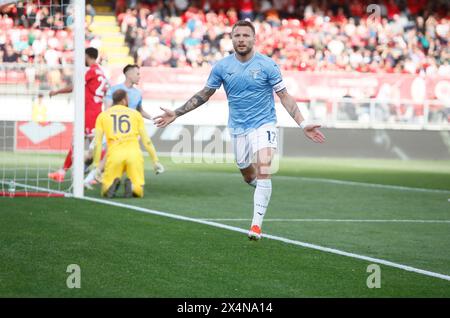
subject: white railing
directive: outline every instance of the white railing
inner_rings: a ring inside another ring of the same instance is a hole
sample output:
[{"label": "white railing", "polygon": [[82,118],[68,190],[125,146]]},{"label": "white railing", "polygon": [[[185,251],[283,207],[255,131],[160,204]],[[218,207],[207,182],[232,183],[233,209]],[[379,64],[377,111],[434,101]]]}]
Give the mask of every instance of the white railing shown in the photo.
[{"label": "white railing", "polygon": [[390,100],[368,99],[341,98],[331,102],[321,101],[310,101],[308,107],[310,120],[323,123],[323,126],[339,128],[357,128],[380,129],[409,129],[446,130],[450,130],[450,105],[436,100],[426,100],[420,103],[410,100]]}]

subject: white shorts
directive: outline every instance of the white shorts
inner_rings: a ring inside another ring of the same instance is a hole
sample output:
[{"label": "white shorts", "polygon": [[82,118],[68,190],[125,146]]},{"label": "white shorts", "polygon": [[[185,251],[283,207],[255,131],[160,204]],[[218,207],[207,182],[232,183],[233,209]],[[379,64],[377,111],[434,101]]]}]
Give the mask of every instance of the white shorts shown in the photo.
[{"label": "white shorts", "polygon": [[236,162],[239,169],[244,169],[250,166],[253,162],[254,154],[258,151],[264,148],[272,148],[277,149],[278,131],[274,124],[266,124],[245,134],[239,135],[231,135],[231,139],[234,151],[235,157]]}]

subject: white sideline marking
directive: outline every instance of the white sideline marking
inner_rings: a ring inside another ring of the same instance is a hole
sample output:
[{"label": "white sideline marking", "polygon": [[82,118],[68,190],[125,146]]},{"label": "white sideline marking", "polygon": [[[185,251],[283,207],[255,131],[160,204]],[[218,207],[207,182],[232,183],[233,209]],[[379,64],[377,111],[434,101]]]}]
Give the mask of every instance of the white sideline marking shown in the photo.
[{"label": "white sideline marking", "polygon": [[[263,234],[263,237],[282,242],[295,245],[344,256],[384,265],[412,272],[445,280],[450,281],[450,276],[438,273],[420,269],[380,259],[347,252],[331,248],[289,239],[273,235]],[[125,204],[101,199],[85,197],[81,199],[113,206],[125,208],[145,213],[167,217],[174,219],[188,221],[208,225],[215,227],[229,230],[242,233],[247,234],[248,230],[215,222],[209,221],[163,212]]]},{"label": "white sideline marking", "polygon": [[319,182],[337,184],[348,185],[361,186],[377,188],[393,189],[397,190],[408,191],[418,191],[422,192],[441,193],[450,193],[450,190],[438,189],[433,189],[421,188],[401,186],[371,183],[361,182],[349,181],[333,179],[320,178],[298,177],[290,176],[276,175],[276,174],[272,177],[276,180],[278,178],[297,178],[301,180],[312,182]]},{"label": "white sideline marking", "polygon": [[[329,183],[334,184],[356,186],[361,186],[375,188],[390,189],[404,191],[416,191],[421,192],[440,193],[444,193],[449,194],[450,190],[440,189],[434,189],[414,187],[400,186],[394,185],[382,184],[363,182],[351,181],[334,179],[322,178],[318,178],[295,176],[290,176],[274,174],[273,177],[274,180],[279,179],[290,179],[288,180],[297,179],[303,181],[310,182]],[[207,172],[211,174],[217,173],[221,175],[228,174],[237,176],[241,175],[236,173],[220,172]]]},{"label": "white sideline marking", "polygon": [[[350,222],[363,223],[361,222],[374,223],[378,222],[381,223],[391,223],[389,222],[396,223],[450,223],[450,220],[417,220],[411,219],[413,220],[403,219],[264,219],[264,222]],[[199,220],[210,221],[252,221],[252,219],[236,218],[199,218]]]},{"label": "white sideline marking", "polygon": [[[70,197],[74,196],[70,193],[58,190],[55,190],[47,188],[35,186],[14,182],[15,185],[26,189],[28,188],[34,190],[46,192],[51,193],[64,195],[66,197]],[[8,183],[0,179],[0,183],[3,185]]]}]

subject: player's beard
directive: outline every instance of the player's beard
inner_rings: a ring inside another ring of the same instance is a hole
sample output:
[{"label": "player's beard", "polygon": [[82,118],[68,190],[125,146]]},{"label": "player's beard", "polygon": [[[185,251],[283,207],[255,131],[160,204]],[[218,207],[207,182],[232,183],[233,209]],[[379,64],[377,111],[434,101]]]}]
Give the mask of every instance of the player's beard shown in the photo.
[{"label": "player's beard", "polygon": [[247,46],[247,48],[243,51],[238,51],[237,47],[235,48],[235,52],[241,56],[245,56],[247,55],[252,51],[253,47]]}]

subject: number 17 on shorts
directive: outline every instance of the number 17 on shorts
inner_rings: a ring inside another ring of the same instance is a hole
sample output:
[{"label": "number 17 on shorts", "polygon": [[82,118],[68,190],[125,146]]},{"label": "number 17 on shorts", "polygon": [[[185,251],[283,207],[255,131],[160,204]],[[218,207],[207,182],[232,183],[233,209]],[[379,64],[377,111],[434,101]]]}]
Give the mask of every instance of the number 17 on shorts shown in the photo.
[{"label": "number 17 on shorts", "polygon": [[[278,135],[278,129],[272,124],[267,124],[245,134],[234,136],[232,139],[236,162],[239,169],[244,169],[248,167],[252,164],[261,163],[267,167],[269,159],[273,159],[270,165],[269,171],[260,171],[265,174],[273,174],[277,172],[279,167],[279,158],[277,153]],[[270,152],[273,152],[273,158],[270,157]]]}]

